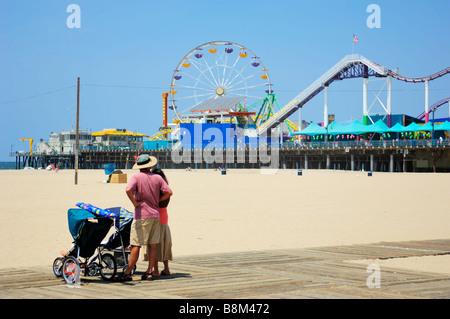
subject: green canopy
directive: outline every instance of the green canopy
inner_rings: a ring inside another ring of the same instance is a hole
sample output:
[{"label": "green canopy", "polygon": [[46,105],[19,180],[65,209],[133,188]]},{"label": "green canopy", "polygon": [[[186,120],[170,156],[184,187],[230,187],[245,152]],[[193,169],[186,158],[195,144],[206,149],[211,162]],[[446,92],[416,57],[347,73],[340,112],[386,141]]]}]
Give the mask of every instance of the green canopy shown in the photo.
[{"label": "green canopy", "polygon": [[437,124],[435,124],[434,130],[437,131],[443,130],[446,131],[450,131],[450,122],[448,121],[446,121],[440,124],[435,125]]},{"label": "green canopy", "polygon": [[344,129],[345,131],[346,126],[338,123],[334,121],[330,125],[329,123],[327,130],[328,128],[328,134],[331,135],[343,134]]},{"label": "green canopy", "polygon": [[406,128],[402,125],[400,123],[396,123],[395,125],[388,130],[388,132],[398,132],[396,133],[406,132]]},{"label": "green canopy", "polygon": [[292,135],[320,135],[327,134],[327,130],[323,127],[313,122],[311,122],[311,124],[300,132],[293,133]]},{"label": "green canopy", "polygon": [[313,122],[306,128],[299,132],[294,133],[291,135],[321,135],[325,134],[332,135],[351,134],[358,135],[366,133],[384,133],[389,129],[385,123],[381,119],[373,124],[369,125],[365,125],[357,120],[348,125],[343,125],[336,122],[333,122],[326,128],[318,125]]},{"label": "green canopy", "polygon": [[367,128],[366,127],[364,124],[357,120],[356,119],[353,123],[347,126],[345,131],[344,132],[344,133],[353,134],[357,135],[365,133]]},{"label": "green canopy", "polygon": [[432,131],[433,129],[432,124],[429,122],[425,124],[418,124],[413,122],[407,126],[404,126],[399,123],[396,123],[393,127],[388,130],[388,132],[392,132],[403,133],[408,132],[427,131]]},{"label": "green canopy", "polygon": [[389,128],[381,119],[376,122],[370,125],[366,126],[366,132],[363,133],[379,133],[381,134],[386,132],[390,129]]},{"label": "green canopy", "polygon": [[415,131],[413,132],[422,131],[431,131],[433,130],[432,125],[429,121],[428,123],[421,125],[413,122],[406,127],[405,128],[406,131]]},{"label": "green canopy", "polygon": [[358,135],[359,134],[365,133],[366,127],[366,125],[365,125],[360,122],[356,120],[354,122],[348,125],[343,125],[336,122],[331,123],[328,127],[328,134],[331,135],[352,134]]},{"label": "green canopy", "polygon": [[381,119],[376,122],[370,125],[366,125],[356,120],[352,123],[348,125],[344,125],[334,122],[328,126],[328,134],[333,135],[347,134],[351,134],[358,135],[366,133],[384,133],[389,129],[385,123]]}]

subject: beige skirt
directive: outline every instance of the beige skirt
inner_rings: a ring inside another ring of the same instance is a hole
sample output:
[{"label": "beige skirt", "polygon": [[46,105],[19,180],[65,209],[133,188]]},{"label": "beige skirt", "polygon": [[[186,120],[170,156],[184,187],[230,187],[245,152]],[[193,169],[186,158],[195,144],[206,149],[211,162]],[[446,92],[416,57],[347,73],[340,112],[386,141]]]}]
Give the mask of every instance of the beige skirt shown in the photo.
[{"label": "beige skirt", "polygon": [[166,224],[160,224],[161,228],[160,229],[160,242],[157,246],[157,260],[161,262],[165,261],[167,260],[172,261],[173,257],[172,256],[172,241],[170,229],[168,225]]},{"label": "beige skirt", "polygon": [[[173,260],[172,251],[172,241],[170,229],[168,225],[166,224],[160,224],[160,242],[157,246],[157,261],[162,262],[167,260],[171,261]],[[146,252],[144,255],[144,261],[148,261],[149,253],[148,248],[147,246]]]}]

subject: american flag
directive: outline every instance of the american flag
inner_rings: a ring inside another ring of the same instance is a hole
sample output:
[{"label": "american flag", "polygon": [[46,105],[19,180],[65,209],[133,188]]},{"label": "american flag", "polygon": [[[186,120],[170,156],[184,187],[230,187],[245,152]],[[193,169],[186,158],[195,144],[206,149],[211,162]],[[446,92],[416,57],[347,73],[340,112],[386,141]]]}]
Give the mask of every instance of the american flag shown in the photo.
[{"label": "american flag", "polygon": [[358,37],[357,39],[356,35],[353,35],[353,42],[356,43],[358,42]]}]

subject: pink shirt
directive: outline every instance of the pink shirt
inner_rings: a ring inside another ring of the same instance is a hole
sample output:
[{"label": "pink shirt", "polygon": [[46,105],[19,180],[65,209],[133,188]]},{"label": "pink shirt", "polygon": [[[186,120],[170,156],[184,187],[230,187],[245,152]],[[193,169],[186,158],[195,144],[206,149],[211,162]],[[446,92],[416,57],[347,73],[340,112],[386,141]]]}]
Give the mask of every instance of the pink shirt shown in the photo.
[{"label": "pink shirt", "polygon": [[160,217],[159,208],[160,191],[165,194],[171,191],[171,189],[161,176],[150,172],[139,172],[131,177],[131,178],[127,184],[127,188],[130,188],[137,201],[145,200],[142,204],[135,208],[134,217],[136,219],[141,219],[156,218]]}]

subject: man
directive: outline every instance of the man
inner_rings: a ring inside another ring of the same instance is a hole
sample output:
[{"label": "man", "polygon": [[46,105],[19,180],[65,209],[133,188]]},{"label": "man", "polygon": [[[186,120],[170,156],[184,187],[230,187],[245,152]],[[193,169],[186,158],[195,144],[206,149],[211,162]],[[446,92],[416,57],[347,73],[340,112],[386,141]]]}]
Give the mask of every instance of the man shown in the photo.
[{"label": "man", "polygon": [[[132,169],[140,169],[139,173],[132,176],[126,187],[126,193],[135,208],[134,213],[134,219],[131,228],[130,242],[132,247],[127,268],[124,273],[117,277],[116,281],[132,281],[131,273],[138,260],[141,246],[149,246],[149,265],[147,271],[142,275],[142,279],[153,279],[159,275],[151,272],[156,262],[156,246],[159,242],[160,235],[159,214],[159,202],[166,200],[173,194],[170,188],[160,175],[151,173],[151,169],[157,162],[156,158],[147,154],[143,154],[136,159],[136,163]],[[161,193],[163,194],[160,198]]]}]

